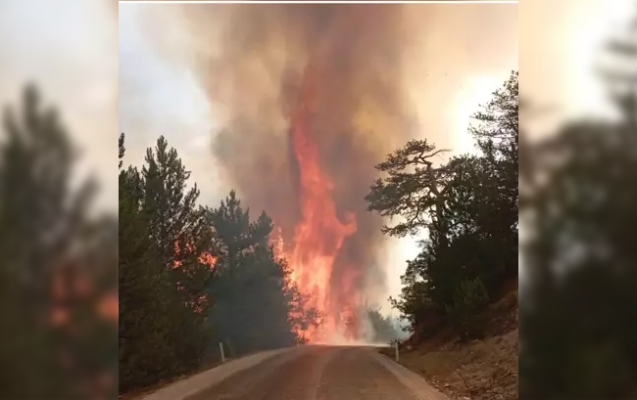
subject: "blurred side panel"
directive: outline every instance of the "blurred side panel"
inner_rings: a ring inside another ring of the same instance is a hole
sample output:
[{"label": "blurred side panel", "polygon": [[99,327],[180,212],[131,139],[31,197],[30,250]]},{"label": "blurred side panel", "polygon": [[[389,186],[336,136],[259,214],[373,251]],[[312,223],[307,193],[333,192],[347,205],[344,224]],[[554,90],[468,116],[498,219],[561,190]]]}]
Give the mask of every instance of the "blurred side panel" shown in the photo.
[{"label": "blurred side panel", "polygon": [[520,315],[520,399],[628,399],[637,396],[637,251],[634,229],[637,224],[637,80],[637,2],[626,0],[522,0],[520,6],[520,81],[521,95],[520,198],[521,289]]},{"label": "blurred side panel", "polygon": [[0,331],[0,399],[97,399],[116,398],[117,388],[117,159],[117,14],[116,3],[109,0],[8,0],[0,2],[0,102],[3,111],[0,132]]}]

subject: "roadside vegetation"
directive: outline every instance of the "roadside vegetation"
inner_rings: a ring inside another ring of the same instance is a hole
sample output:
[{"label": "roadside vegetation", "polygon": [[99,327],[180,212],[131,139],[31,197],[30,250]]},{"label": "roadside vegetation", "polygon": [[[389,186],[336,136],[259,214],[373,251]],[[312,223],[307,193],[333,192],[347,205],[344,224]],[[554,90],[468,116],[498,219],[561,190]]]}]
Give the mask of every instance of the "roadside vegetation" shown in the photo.
[{"label": "roadside vegetation", "polygon": [[384,175],[375,182],[366,198],[370,209],[389,219],[390,224],[383,227],[384,234],[397,237],[423,234],[428,238],[421,243],[421,251],[415,259],[408,261],[406,273],[402,277],[403,288],[400,297],[389,299],[413,332],[410,338],[401,343],[401,363],[426,376],[444,392],[454,397],[468,396],[472,399],[517,399],[518,167],[519,126],[518,72],[513,73],[495,93],[490,101],[474,115],[474,122],[470,128],[477,150],[476,154],[457,155],[440,162],[446,151],[425,140],[412,140],[375,167]]},{"label": "roadside vegetation", "polygon": [[215,208],[197,204],[199,192],[195,183],[189,181],[190,174],[175,149],[170,147],[163,136],[158,139],[155,147],[147,150],[145,162],[141,169],[131,166],[123,168],[125,135],[119,137],[120,164],[119,187],[119,304],[120,310],[119,333],[119,371],[120,393],[155,385],[218,363],[220,358],[219,343],[223,344],[227,357],[234,357],[257,351],[293,345],[303,341],[298,334],[300,327],[317,322],[317,315],[305,307],[304,299],[289,279],[290,270],[285,260],[275,256],[270,241],[273,226],[270,218],[262,211],[255,219],[233,191]]}]

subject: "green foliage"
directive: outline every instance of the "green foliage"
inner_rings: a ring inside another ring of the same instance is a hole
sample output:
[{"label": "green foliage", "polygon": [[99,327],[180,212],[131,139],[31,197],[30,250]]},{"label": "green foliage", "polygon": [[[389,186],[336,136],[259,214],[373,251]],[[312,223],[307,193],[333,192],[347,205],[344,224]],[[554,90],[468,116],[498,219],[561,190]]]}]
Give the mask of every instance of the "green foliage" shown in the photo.
[{"label": "green foliage", "polygon": [[446,306],[446,312],[450,317],[456,329],[463,339],[480,338],[484,328],[483,324],[484,322],[479,314],[480,309],[487,304],[489,300],[485,286],[478,277],[472,280],[466,279],[461,281],[454,292],[452,304]]},{"label": "green foliage", "polygon": [[370,309],[367,313],[367,317],[373,333],[372,342],[377,343],[386,343],[389,341],[396,340],[400,337],[400,333],[392,321],[391,317],[383,315],[380,311],[380,309]]},{"label": "green foliage", "polygon": [[[206,318],[210,302],[207,293],[207,286],[215,274],[208,264],[201,261],[200,256],[214,253],[211,228],[204,216],[204,211],[194,205],[199,193],[195,187],[186,191],[186,185],[189,175],[174,149],[169,150],[165,139],[160,136],[155,150],[147,149],[146,163],[141,172],[132,167],[120,171],[120,313],[120,386],[122,390],[154,383],[158,380],[189,371],[200,365],[205,349],[209,344],[210,334]],[[120,158],[124,155],[123,134],[120,138]]]},{"label": "green foliage", "polygon": [[434,167],[431,158],[446,151],[436,149],[434,145],[430,144],[425,140],[414,140],[407,143],[405,147],[388,156],[387,160],[376,166],[379,171],[387,173],[387,178],[379,179],[372,185],[370,193],[365,198],[369,205],[369,210],[378,212],[382,216],[394,217],[399,216],[406,220],[393,226],[382,226],[383,233],[399,237],[403,237],[408,234],[417,233],[419,229],[426,228],[438,215],[439,208],[443,208],[444,204],[439,201],[441,184],[447,177],[447,172],[443,169]]},{"label": "green foliage", "polygon": [[[165,138],[159,137],[155,149],[148,149],[142,170],[132,167],[120,171],[119,233],[120,237],[120,389],[124,391],[153,384],[161,380],[193,371],[204,363],[218,359],[218,342],[224,343],[228,355],[237,356],[249,352],[294,345],[298,340],[295,327],[316,323],[317,314],[306,310],[303,297],[289,281],[289,268],[285,260],[276,258],[270,245],[272,220],[263,212],[257,220],[251,220],[249,210],[243,208],[234,191],[215,209],[195,205],[199,194],[196,185],[187,190],[189,175],[175,149],[169,149]],[[125,154],[123,133],[119,140],[120,161]]]},{"label": "green foliage", "polygon": [[[452,312],[456,321],[465,321],[467,310],[475,310],[459,299],[468,294],[459,295],[458,290],[479,290],[465,282],[479,282],[485,288],[487,297],[492,296],[506,279],[517,276],[518,230],[518,74],[514,71],[501,88],[494,92],[492,100],[479,112],[474,115],[475,122],[470,129],[480,151],[479,155],[464,155],[452,157],[445,163],[435,163],[434,157],[444,152],[425,140],[411,141],[392,154],[375,168],[386,174],[375,182],[366,198],[369,210],[376,211],[382,216],[399,219],[394,225],[382,227],[384,233],[399,237],[425,231],[429,237],[421,245],[421,253],[409,263],[403,279],[403,289],[400,299],[391,299],[393,304],[413,327]],[[460,331],[466,333],[469,322],[460,322],[456,325]]]},{"label": "green foliage", "polygon": [[217,327],[217,336],[220,341],[230,340],[236,352],[241,353],[291,345],[296,342],[288,318],[290,311],[290,302],[289,295],[286,291],[286,266],[282,260],[277,260],[269,243],[269,236],[272,231],[272,220],[263,212],[256,221],[250,221],[249,210],[243,210],[233,190],[217,209],[207,209],[207,216],[215,230],[221,249],[221,255],[217,264],[218,277],[210,287],[211,296],[217,300],[210,314],[211,323]]},{"label": "green foliage", "polygon": [[436,316],[437,310],[429,293],[429,286],[427,282],[423,280],[418,271],[417,259],[408,261],[408,266],[406,272],[401,278],[402,285],[400,298],[396,299],[390,297],[390,302],[393,308],[398,310],[403,318],[409,323],[412,328],[432,317]]}]

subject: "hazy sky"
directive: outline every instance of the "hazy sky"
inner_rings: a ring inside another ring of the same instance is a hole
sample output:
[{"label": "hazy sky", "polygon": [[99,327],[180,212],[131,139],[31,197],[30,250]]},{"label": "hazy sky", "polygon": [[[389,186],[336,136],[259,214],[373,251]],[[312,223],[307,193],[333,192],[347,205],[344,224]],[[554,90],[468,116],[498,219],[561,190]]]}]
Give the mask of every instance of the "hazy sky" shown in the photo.
[{"label": "hazy sky", "polygon": [[[523,96],[537,105],[552,107],[553,111],[548,127],[563,120],[585,116],[589,117],[596,116],[601,117],[612,116],[602,84],[595,75],[595,67],[600,60],[601,48],[605,40],[619,31],[637,11],[637,3],[633,0],[529,0],[520,2],[520,90]],[[548,132],[533,130],[532,135],[542,135]]]},{"label": "hazy sky", "polygon": [[[94,172],[102,183],[101,204],[114,209],[117,202],[117,179],[115,137],[122,129],[129,134],[129,161],[139,163],[144,151],[162,133],[176,146],[202,189],[202,201],[214,202],[229,189],[215,175],[215,163],[208,146],[214,125],[206,99],[188,70],[187,63],[167,63],[154,53],[139,22],[139,5],[122,5],[120,10],[119,49],[120,119],[117,127],[117,23],[112,0],[28,0],[30,1],[0,1],[0,102],[15,101],[24,82],[29,79],[36,81],[44,91],[45,99],[61,108],[63,119],[86,154],[81,173]],[[423,135],[432,138],[441,145],[462,149],[470,147],[462,137],[468,114],[518,63],[518,6],[489,6],[444,5],[446,18],[431,18],[423,28],[421,57],[430,59],[427,63],[413,63],[413,99],[420,104]],[[635,1],[629,0],[522,0],[520,6],[519,36],[521,93],[543,104],[556,105],[564,115],[581,115],[602,110],[604,104],[600,85],[594,78],[592,69],[596,47],[615,25],[630,15]],[[394,254],[388,263],[393,269],[393,291],[399,290],[398,275],[404,267],[404,259],[415,255],[415,250],[407,239],[394,244]],[[166,29],[168,35],[180,35],[178,30]]]},{"label": "hazy sky", "polygon": [[30,0],[26,1],[0,1],[0,104],[17,104],[24,84],[29,81],[37,84],[41,91],[44,103],[56,106],[60,112],[61,118],[83,155],[76,171],[79,175],[92,174],[98,178],[102,188],[97,205],[102,209],[116,210],[117,200],[117,153],[114,146],[117,127],[117,31],[115,10],[110,2],[95,0]]},{"label": "hazy sky", "polygon": [[[152,145],[159,135],[166,136],[170,144],[176,147],[186,166],[193,171],[192,177],[201,189],[201,202],[214,205],[231,189],[220,180],[210,145],[215,125],[207,99],[191,69],[194,50],[189,51],[187,39],[180,37],[184,22],[171,10],[171,14],[150,12],[159,5],[120,4],[119,17],[119,129],[127,133],[128,161],[137,164],[142,161],[145,148]],[[455,153],[472,151],[472,144],[466,133],[469,117],[509,75],[511,71],[518,69],[518,5],[410,5],[406,13],[407,23],[420,27],[413,38],[409,52],[409,64],[405,75],[413,102],[417,107],[422,135],[442,148],[452,149]],[[417,255],[416,239],[388,240],[388,251],[381,263],[387,265],[389,294],[396,295],[400,289],[400,277],[406,266],[405,261]],[[153,39],[169,43],[160,56],[153,45]]]}]

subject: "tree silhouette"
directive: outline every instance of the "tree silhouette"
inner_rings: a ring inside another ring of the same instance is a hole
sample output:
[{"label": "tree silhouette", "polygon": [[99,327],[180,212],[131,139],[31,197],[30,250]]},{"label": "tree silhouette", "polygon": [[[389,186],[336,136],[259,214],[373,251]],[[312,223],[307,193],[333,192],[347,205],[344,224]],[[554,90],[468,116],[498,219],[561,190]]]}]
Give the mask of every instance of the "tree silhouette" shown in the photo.
[{"label": "tree silhouette", "polygon": [[443,152],[425,140],[408,142],[404,147],[389,155],[377,168],[384,175],[375,182],[366,198],[370,210],[378,212],[381,216],[401,218],[397,224],[383,227],[383,233],[399,237],[425,230],[429,238],[421,244],[421,252],[415,259],[408,262],[407,271],[402,278],[403,290],[399,299],[391,299],[393,304],[411,324],[414,330],[424,321],[439,321],[442,316],[450,317],[462,336],[478,336],[480,329],[468,326],[478,323],[470,317],[488,302],[488,298],[497,296],[504,281],[517,277],[518,137],[518,74],[514,71],[501,88],[493,93],[493,99],[474,117],[476,121],[470,130],[481,152],[477,156],[465,155],[453,157],[445,164],[435,165],[431,158]]},{"label": "tree silhouette", "polygon": [[89,217],[90,208],[97,187],[95,181],[89,180],[76,187],[71,185],[75,165],[76,153],[69,137],[59,121],[55,110],[42,107],[39,94],[33,85],[25,89],[21,111],[6,108],[4,119],[5,138],[0,144],[0,293],[0,319],[3,327],[0,342],[0,397],[25,399],[56,398],[74,399],[100,395],[113,396],[116,391],[115,377],[116,359],[116,296],[117,262],[116,221],[109,216]]},{"label": "tree silhouette", "polygon": [[620,399],[635,398],[637,370],[637,313],[632,305],[637,303],[637,253],[631,236],[637,221],[634,204],[637,200],[635,188],[637,160],[637,110],[635,102],[635,70],[626,69],[624,62],[637,56],[633,23],[628,39],[610,42],[608,49],[616,60],[602,76],[609,85],[613,101],[622,115],[620,122],[582,120],[567,124],[551,137],[527,148],[529,166],[523,180],[525,191],[521,212],[531,217],[526,225],[529,238],[524,246],[525,275],[520,312],[520,399]]}]

